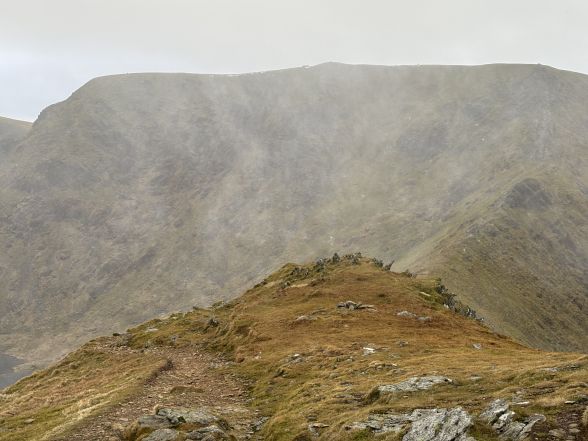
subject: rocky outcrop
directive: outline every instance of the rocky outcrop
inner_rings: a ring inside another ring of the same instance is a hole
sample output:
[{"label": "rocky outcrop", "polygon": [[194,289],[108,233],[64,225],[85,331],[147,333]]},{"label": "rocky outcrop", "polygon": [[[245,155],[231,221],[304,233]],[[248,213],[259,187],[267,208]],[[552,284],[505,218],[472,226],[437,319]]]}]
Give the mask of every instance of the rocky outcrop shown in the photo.
[{"label": "rocky outcrop", "polygon": [[475,441],[473,437],[468,436],[467,431],[472,424],[472,418],[466,411],[459,407],[452,409],[418,409],[413,412],[410,417],[412,424],[408,433],[403,437],[403,441]]},{"label": "rocky outcrop", "polygon": [[144,415],[131,424],[124,432],[124,439],[128,441],[173,441],[196,440],[228,440],[233,439],[227,432],[230,426],[222,419],[211,413],[206,409],[166,408],[159,408],[154,415]]},{"label": "rocky outcrop", "polygon": [[370,414],[367,420],[354,423],[347,428],[351,430],[367,430],[377,434],[382,434],[391,432],[398,433],[406,431],[401,441],[476,441],[467,434],[469,428],[473,423],[471,416],[461,407],[450,409],[416,409],[410,414],[396,414],[392,413],[376,414]]},{"label": "rocky outcrop", "polygon": [[418,316],[415,314],[411,312],[405,310],[397,313],[397,316],[401,317],[410,318],[414,318],[422,322],[427,322],[431,321],[431,318],[427,316]]},{"label": "rocky outcrop", "polygon": [[374,305],[364,304],[360,302],[356,302],[349,300],[348,301],[339,303],[336,308],[343,308],[351,310],[362,309],[374,309]]},{"label": "rocky outcrop", "polygon": [[480,414],[480,418],[487,423],[491,425],[494,430],[499,434],[500,439],[507,441],[525,441],[529,436],[533,427],[537,422],[545,420],[545,416],[538,414],[532,415],[517,421],[517,416],[515,412],[510,409],[510,405],[504,400],[499,399],[494,401],[491,405]]},{"label": "rocky outcrop", "polygon": [[[396,433],[405,433],[401,441],[475,441],[474,437],[468,436],[468,430],[473,424],[473,419],[469,413],[460,407],[449,409],[416,409],[409,414],[387,413],[370,414],[366,420],[353,423],[346,428],[350,430],[366,430],[375,434]],[[496,400],[480,414],[479,418],[490,425],[502,441],[527,441],[534,425],[538,422],[545,420],[543,415],[537,414],[522,418],[518,418],[515,412],[511,410],[509,404],[503,400]],[[392,393],[428,389],[434,385],[452,381],[445,377],[414,377],[401,383],[391,385],[379,386],[378,390],[388,391]]]},{"label": "rocky outcrop", "polygon": [[368,396],[367,401],[372,402],[384,395],[391,394],[413,392],[429,389],[436,385],[443,384],[451,384],[454,382],[449,378],[442,376],[430,375],[432,376],[413,377],[401,382],[393,384],[379,385],[372,390]]},{"label": "rocky outcrop", "polygon": [[203,409],[198,409],[194,410],[182,408],[162,408],[157,411],[157,416],[164,417],[175,425],[184,423],[191,424],[195,424],[203,426],[218,422],[219,418],[215,416]]}]

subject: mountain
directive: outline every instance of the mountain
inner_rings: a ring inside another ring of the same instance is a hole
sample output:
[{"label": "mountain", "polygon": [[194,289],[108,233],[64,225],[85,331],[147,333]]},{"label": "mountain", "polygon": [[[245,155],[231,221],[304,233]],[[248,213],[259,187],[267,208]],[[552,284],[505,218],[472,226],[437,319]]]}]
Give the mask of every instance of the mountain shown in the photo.
[{"label": "mountain", "polygon": [[27,135],[32,125],[32,123],[0,117],[0,154],[6,153],[13,148]]},{"label": "mountain", "polygon": [[585,440],[588,434],[587,355],[533,350],[490,330],[475,319],[464,317],[435,278],[416,278],[385,270],[379,261],[354,255],[338,256],[307,265],[287,264],[233,301],[149,321],[125,333],[95,339],[52,366],[17,383],[0,394],[0,440],[90,441],[101,440],[153,441],[158,440],[345,440],[462,441]]},{"label": "mountain", "polygon": [[492,328],[538,348],[588,351],[588,268],[588,76],[537,65],[439,66],[355,66],[330,63],[313,67],[240,75],[144,74],[117,75],[92,80],[67,99],[44,110],[27,136],[0,166],[0,331],[1,351],[32,361],[52,360],[91,336],[118,330],[160,314],[226,299],[275,268],[275,262],[312,259],[316,256],[360,249],[386,260],[396,259],[393,269],[440,275],[446,287],[478,312]]}]

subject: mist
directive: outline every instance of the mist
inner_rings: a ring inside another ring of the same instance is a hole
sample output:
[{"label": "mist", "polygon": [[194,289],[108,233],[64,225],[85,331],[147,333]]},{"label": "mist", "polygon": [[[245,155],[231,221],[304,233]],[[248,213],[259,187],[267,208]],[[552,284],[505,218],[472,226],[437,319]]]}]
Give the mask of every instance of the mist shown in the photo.
[{"label": "mist", "polygon": [[539,63],[581,72],[588,72],[588,62],[583,55],[588,48],[588,37],[585,28],[588,4],[575,0],[562,3],[524,0],[514,3],[506,0],[488,1],[451,0],[442,3],[433,1],[333,1],[282,1],[256,0],[247,2],[186,0],[156,1],[125,0],[121,1],[34,0],[4,4],[0,16],[0,115],[33,121],[44,107],[66,98],[76,89],[92,78],[104,75],[129,72],[155,72],[238,73],[317,64],[328,61],[362,64],[404,65],[427,64]]}]

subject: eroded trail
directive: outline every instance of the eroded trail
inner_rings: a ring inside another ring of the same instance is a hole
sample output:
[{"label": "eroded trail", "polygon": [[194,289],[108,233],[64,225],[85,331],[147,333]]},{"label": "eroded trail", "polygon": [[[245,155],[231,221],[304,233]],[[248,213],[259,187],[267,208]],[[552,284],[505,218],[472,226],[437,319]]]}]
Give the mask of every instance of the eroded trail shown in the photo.
[{"label": "eroded trail", "polygon": [[233,375],[221,372],[228,362],[197,347],[184,349],[172,348],[159,348],[152,350],[152,354],[167,358],[170,362],[168,367],[144,385],[140,391],[128,399],[100,414],[87,419],[71,433],[51,438],[52,441],[117,441],[123,439],[123,430],[140,416],[154,414],[156,408],[168,407],[173,408],[204,409],[227,420],[231,426],[231,433],[239,438],[252,437],[252,427],[259,418],[256,413],[247,407],[247,396],[246,385]]}]

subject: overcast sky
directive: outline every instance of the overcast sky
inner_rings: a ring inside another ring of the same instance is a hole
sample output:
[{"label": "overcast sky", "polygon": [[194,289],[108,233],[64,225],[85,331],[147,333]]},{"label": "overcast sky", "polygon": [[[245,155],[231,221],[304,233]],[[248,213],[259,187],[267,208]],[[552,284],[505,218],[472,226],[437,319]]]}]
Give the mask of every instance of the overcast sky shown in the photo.
[{"label": "overcast sky", "polygon": [[67,98],[74,90],[93,77],[107,74],[144,71],[234,73],[316,64],[327,61],[394,65],[403,64],[478,64],[498,62],[537,63],[588,73],[588,2],[582,0],[215,0],[0,0],[0,115],[31,120],[47,105]]}]

